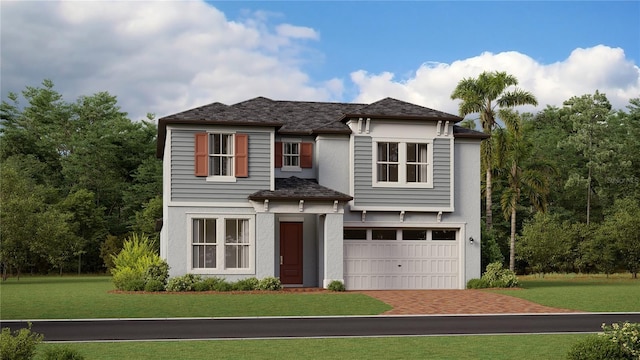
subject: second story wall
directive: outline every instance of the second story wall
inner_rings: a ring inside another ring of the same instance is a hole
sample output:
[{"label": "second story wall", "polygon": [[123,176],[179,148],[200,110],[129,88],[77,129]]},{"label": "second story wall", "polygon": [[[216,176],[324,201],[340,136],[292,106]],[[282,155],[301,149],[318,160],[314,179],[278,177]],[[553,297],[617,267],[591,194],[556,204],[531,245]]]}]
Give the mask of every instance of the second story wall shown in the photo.
[{"label": "second story wall", "polygon": [[[436,127],[436,123],[394,123],[371,120],[369,133],[362,131],[354,134],[352,142],[353,175],[352,184],[352,210],[407,211],[453,211],[453,160],[454,152],[452,131],[439,131]],[[417,170],[411,175],[408,168],[414,163],[419,163],[412,168]],[[384,174],[385,167],[389,171]]]},{"label": "second story wall", "polygon": [[[170,198],[172,202],[189,203],[239,203],[248,204],[247,196],[257,191],[272,188],[272,160],[271,153],[273,133],[272,129],[246,128],[223,128],[207,127],[199,128],[174,126],[169,129],[170,164],[164,164],[170,167]],[[195,175],[195,134],[205,132],[218,132],[246,134],[248,142],[248,177],[235,177],[226,181],[215,181],[210,178]]]}]

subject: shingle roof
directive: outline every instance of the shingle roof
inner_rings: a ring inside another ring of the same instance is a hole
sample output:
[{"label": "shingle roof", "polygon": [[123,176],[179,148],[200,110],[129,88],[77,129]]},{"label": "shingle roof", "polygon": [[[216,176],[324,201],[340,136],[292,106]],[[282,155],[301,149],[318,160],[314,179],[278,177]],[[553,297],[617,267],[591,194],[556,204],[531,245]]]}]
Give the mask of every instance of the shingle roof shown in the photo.
[{"label": "shingle roof", "polygon": [[446,120],[454,122],[458,122],[462,120],[460,117],[429,108],[387,97],[381,100],[360,108],[355,112],[347,114],[347,117],[354,117],[389,118],[400,119],[398,118],[409,119],[432,120]]},{"label": "shingle roof", "polygon": [[293,176],[288,178],[275,178],[275,191],[265,190],[261,190],[248,196],[248,200],[308,200],[312,201],[316,200],[328,200],[349,201],[353,199],[351,196],[320,185],[315,180],[303,179]]},{"label": "shingle roof", "polygon": [[347,119],[357,117],[421,120],[446,120],[454,122],[462,121],[460,117],[406,102],[390,98],[386,98],[371,104],[316,102],[292,101],[276,101],[261,96],[232,105],[227,105],[217,102],[160,118],[158,122],[158,133],[157,156],[162,157],[166,133],[166,125],[171,124],[204,124],[227,125],[258,126],[276,127],[279,134],[311,134],[333,133],[350,134],[352,130],[344,123]]},{"label": "shingle roof", "polygon": [[453,129],[453,134],[455,138],[465,138],[482,139],[486,139],[490,137],[490,135],[485,133],[474,130],[469,129],[458,126],[454,126]]}]

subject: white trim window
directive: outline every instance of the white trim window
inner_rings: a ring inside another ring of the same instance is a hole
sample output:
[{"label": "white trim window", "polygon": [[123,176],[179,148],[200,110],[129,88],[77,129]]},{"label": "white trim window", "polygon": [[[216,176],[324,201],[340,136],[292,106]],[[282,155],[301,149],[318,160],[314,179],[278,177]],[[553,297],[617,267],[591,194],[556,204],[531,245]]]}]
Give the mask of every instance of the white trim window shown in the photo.
[{"label": "white trim window", "polygon": [[395,141],[387,141],[382,139],[374,143],[374,164],[373,187],[419,187],[430,188],[433,186],[432,177],[433,170],[431,165],[432,161],[432,142],[428,141],[417,142]]},{"label": "white trim window", "polygon": [[424,183],[428,182],[428,168],[429,164],[428,159],[427,152],[428,145],[425,143],[406,143],[406,150],[407,155],[406,164],[406,181],[414,183]]},{"label": "white trim window", "polygon": [[209,136],[209,158],[210,162],[209,166],[210,170],[210,176],[223,177],[230,177],[234,175],[233,164],[234,166],[234,143],[233,145],[234,134],[216,133],[211,133]]},{"label": "white trim window", "polygon": [[232,216],[218,216],[198,215],[194,214],[189,217],[190,227],[190,247],[191,269],[197,273],[248,273],[254,269],[253,249],[254,245],[254,236],[251,230],[253,221],[252,217]]},{"label": "white trim window", "polygon": [[301,171],[300,162],[300,141],[283,141],[282,145],[283,159],[283,164],[282,171]]},{"label": "white trim window", "polygon": [[377,142],[377,160],[376,164],[377,174],[377,182],[398,182],[399,163],[398,142]]}]

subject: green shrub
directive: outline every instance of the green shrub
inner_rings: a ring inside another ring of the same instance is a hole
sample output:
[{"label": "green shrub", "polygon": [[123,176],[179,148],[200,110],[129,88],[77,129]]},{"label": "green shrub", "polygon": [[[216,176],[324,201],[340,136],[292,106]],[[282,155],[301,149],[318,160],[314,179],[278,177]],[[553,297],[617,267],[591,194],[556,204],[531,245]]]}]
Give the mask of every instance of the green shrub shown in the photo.
[{"label": "green shrub", "polygon": [[72,348],[64,346],[66,347],[51,347],[46,349],[42,356],[44,360],[83,360],[86,358],[76,350]]},{"label": "green shrub", "polygon": [[202,277],[198,275],[190,274],[185,275],[172,278],[169,279],[166,288],[167,291],[177,292],[192,291],[194,290],[194,286],[198,283],[203,281]]},{"label": "green shrub", "polygon": [[165,261],[161,260],[151,264],[146,270],[145,275],[145,283],[153,280],[158,281],[165,287],[169,276],[169,266]]},{"label": "green shrub", "polygon": [[613,343],[617,344],[622,350],[626,354],[631,358],[636,359],[640,359],[640,323],[635,323],[625,322],[621,324],[615,323],[610,326],[603,324],[604,336]]},{"label": "green shrub", "polygon": [[342,281],[336,280],[334,280],[330,282],[327,288],[328,290],[333,291],[342,292],[346,290],[344,285]]},{"label": "green shrub", "polygon": [[144,290],[145,286],[144,278],[142,274],[134,269],[126,267],[114,272],[112,280],[116,288],[120,290],[127,291],[139,291]]},{"label": "green shrub", "polygon": [[467,283],[467,288],[470,289],[479,289],[488,288],[490,287],[488,282],[484,279],[480,278],[473,278],[475,279],[470,279]]},{"label": "green shrub", "polygon": [[208,277],[203,280],[203,284],[207,285],[206,286],[206,290],[211,291],[220,291],[217,289],[221,288],[223,288],[226,286],[220,284],[228,284],[224,279],[220,277],[215,276],[213,277]]},{"label": "green shrub", "polygon": [[567,354],[567,359],[572,360],[592,360],[613,359],[617,360],[632,359],[632,357],[624,353],[618,344],[614,343],[604,336],[598,335],[591,335],[574,345]]},{"label": "green shrub", "polygon": [[259,281],[258,288],[260,290],[267,290],[276,291],[281,289],[282,285],[280,279],[273,277],[265,277]]},{"label": "green shrub", "polygon": [[248,278],[239,280],[234,283],[233,284],[233,290],[240,291],[249,291],[256,290],[258,287],[259,282],[257,278],[253,277]]},{"label": "green shrub", "polygon": [[225,292],[232,291],[234,287],[232,283],[222,280],[213,284],[212,290],[220,292]]},{"label": "green shrub", "polygon": [[36,347],[43,339],[43,335],[31,331],[31,325],[29,322],[29,327],[17,330],[12,333],[9,328],[3,328],[0,334],[0,359],[7,360],[27,360],[32,359],[35,353]]},{"label": "green shrub", "polygon": [[135,291],[144,290],[146,282],[153,280],[157,280],[165,284],[168,277],[169,265],[159,257],[154,248],[153,242],[145,235],[133,234],[125,240],[122,250],[115,256],[111,256],[115,267],[111,270],[114,284],[118,290]]},{"label": "green shrub", "polygon": [[482,279],[488,283],[489,287],[501,287],[505,288],[516,287],[518,286],[518,280],[516,275],[512,271],[503,268],[502,262],[493,262],[487,266],[485,273],[482,275]]},{"label": "green shrub", "polygon": [[144,286],[144,291],[149,292],[160,292],[165,290],[165,284],[164,284],[160,281],[155,279],[151,279],[146,282]]}]

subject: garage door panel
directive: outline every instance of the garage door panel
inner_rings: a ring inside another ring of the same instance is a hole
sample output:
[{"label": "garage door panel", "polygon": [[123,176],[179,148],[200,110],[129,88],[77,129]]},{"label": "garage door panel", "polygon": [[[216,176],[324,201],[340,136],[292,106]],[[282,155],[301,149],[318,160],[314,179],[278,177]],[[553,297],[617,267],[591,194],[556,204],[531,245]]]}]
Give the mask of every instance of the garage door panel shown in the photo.
[{"label": "garage door panel", "polygon": [[363,240],[361,241],[345,241],[344,254],[345,285],[349,289],[458,289],[459,269],[459,261],[458,256],[459,244],[455,241],[401,241]]}]

